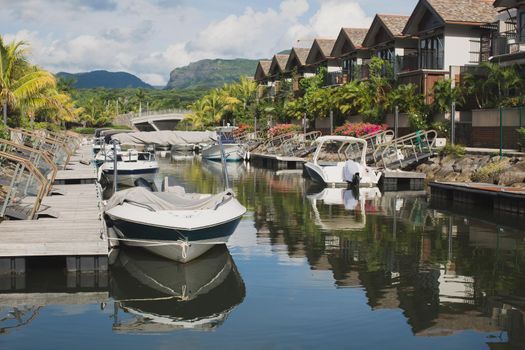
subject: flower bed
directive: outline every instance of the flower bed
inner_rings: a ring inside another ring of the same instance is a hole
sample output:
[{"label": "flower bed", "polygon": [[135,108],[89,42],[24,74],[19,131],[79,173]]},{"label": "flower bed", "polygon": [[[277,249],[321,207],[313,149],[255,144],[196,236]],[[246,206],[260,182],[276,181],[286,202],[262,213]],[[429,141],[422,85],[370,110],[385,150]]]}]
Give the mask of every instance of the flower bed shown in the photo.
[{"label": "flower bed", "polygon": [[237,125],[237,129],[234,130],[234,134],[237,136],[243,135],[244,133],[253,132],[253,126],[250,125],[245,123],[240,123]]},{"label": "flower bed", "polygon": [[292,132],[299,131],[301,130],[300,126],[292,124],[277,124],[268,130],[268,137],[272,138],[278,136]]},{"label": "flower bed", "polygon": [[335,135],[358,137],[387,130],[388,126],[386,124],[380,125],[368,123],[353,123],[347,122],[342,126],[337,128],[334,132]]}]

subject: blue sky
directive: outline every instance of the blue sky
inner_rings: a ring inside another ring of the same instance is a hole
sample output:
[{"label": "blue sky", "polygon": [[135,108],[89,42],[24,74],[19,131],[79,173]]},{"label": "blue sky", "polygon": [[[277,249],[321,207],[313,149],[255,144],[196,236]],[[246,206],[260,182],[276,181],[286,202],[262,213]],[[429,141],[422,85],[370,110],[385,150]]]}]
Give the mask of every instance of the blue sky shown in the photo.
[{"label": "blue sky", "polygon": [[334,37],[341,27],[364,27],[368,25],[376,12],[410,14],[418,0],[234,0],[230,1],[206,0],[45,0],[0,0],[0,33],[8,40],[25,40],[31,43],[30,55],[35,63],[54,72],[62,71],[77,72],[99,69],[130,72],[155,85],[165,84],[172,69],[203,58],[261,58],[270,57],[276,52],[290,47],[299,40],[307,42],[315,37]]}]

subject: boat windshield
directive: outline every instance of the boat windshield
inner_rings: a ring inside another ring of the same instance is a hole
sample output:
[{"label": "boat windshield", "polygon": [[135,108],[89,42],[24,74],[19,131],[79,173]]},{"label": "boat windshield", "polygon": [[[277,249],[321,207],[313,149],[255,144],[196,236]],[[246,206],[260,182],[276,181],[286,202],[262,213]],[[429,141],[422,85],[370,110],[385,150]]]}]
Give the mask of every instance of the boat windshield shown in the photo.
[{"label": "boat windshield", "polygon": [[363,152],[363,147],[366,147],[366,144],[354,141],[334,140],[326,140],[320,144],[314,157],[317,162],[321,164],[326,165],[352,160],[361,164]]}]

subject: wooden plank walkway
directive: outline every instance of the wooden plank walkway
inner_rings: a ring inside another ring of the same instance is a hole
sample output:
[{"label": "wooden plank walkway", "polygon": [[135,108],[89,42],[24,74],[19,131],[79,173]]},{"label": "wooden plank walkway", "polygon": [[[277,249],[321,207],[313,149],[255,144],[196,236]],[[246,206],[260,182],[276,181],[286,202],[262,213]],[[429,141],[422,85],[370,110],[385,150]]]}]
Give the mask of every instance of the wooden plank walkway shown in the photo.
[{"label": "wooden plank walkway", "polygon": [[[100,256],[107,257],[108,251],[108,243],[106,237],[106,228],[102,213],[102,195],[96,183],[83,184],[55,185],[53,193],[59,192],[43,199],[39,212],[39,220],[8,220],[0,223],[0,257],[62,256],[70,257],[87,256],[93,257]],[[85,144],[69,166],[75,170],[63,170],[61,179],[66,179],[74,183],[88,178],[95,180],[95,167],[77,162],[79,158],[89,154],[91,147]]]}]

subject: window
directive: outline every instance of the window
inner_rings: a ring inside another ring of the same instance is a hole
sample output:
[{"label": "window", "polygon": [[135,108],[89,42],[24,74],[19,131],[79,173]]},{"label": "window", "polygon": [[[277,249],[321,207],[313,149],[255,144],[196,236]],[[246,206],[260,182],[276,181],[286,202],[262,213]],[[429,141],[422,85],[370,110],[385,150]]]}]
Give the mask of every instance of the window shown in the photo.
[{"label": "window", "polygon": [[420,39],[419,43],[420,49],[420,65],[421,69],[444,69],[444,54],[443,35],[438,35],[432,37]]},{"label": "window", "polygon": [[520,12],[519,32],[520,38],[520,42],[525,42],[525,12]]},{"label": "window", "polygon": [[477,64],[480,62],[481,52],[481,40],[479,39],[472,39],[470,40],[470,44],[469,55],[470,55],[469,59],[469,63]]}]

